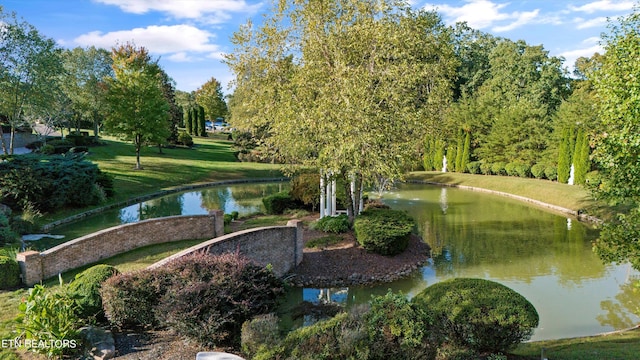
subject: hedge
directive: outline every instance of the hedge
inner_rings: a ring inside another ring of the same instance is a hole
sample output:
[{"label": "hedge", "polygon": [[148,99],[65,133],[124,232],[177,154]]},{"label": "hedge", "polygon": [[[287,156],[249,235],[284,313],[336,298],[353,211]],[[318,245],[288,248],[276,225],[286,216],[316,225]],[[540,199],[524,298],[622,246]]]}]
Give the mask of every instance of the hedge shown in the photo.
[{"label": "hedge", "polygon": [[411,233],[415,225],[414,220],[404,212],[395,210],[387,209],[373,208],[362,212],[354,221],[354,228],[356,237],[360,245],[367,250],[383,255],[395,255],[404,251],[408,245]]}]

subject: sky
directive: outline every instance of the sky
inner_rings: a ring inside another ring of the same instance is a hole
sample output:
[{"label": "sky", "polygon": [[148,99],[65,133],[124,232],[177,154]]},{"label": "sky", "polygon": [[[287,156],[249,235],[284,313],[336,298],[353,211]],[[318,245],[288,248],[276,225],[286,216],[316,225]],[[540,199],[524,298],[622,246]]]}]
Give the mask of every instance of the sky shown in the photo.
[{"label": "sky", "polygon": [[[176,89],[193,92],[213,77],[222,84],[224,93],[229,93],[228,84],[234,77],[222,60],[224,54],[233,50],[230,38],[238,28],[249,20],[259,23],[270,7],[270,1],[246,0],[3,0],[0,4],[6,13],[15,11],[18,17],[34,26],[45,36],[53,39],[64,48],[95,46],[110,49],[115,45],[130,42],[148,49],[153,57],[158,59],[165,72],[176,81]],[[409,0],[414,9],[436,10],[447,25],[465,20],[470,27],[501,37],[525,41],[530,45],[543,45],[551,56],[562,56],[566,59],[564,64],[570,70],[578,57],[601,52],[600,35],[607,30],[607,20],[630,14],[638,0]]]}]

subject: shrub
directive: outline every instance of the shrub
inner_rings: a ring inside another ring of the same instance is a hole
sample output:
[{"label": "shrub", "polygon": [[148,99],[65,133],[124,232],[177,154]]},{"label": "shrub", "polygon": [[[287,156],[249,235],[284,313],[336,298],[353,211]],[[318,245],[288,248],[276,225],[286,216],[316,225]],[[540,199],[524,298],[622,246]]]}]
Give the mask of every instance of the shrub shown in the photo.
[{"label": "shrub", "polygon": [[231,215],[233,220],[237,220],[239,217],[239,212],[237,211],[233,211],[229,214]]},{"label": "shrub", "polygon": [[491,175],[492,173],[492,164],[490,163],[484,163],[484,162],[480,164],[480,170],[483,175]]},{"label": "shrub", "polygon": [[20,277],[21,273],[19,265],[14,257],[7,256],[0,254],[0,290],[12,289],[20,285],[21,281]]},{"label": "shrub", "polygon": [[504,168],[505,171],[508,176],[517,176],[517,173],[515,169],[516,165],[516,163],[514,162],[510,162],[505,165]]},{"label": "shrub", "polygon": [[291,188],[290,193],[293,199],[309,207],[314,211],[315,211],[319,204],[320,196],[320,174],[300,174],[291,179]]},{"label": "shrub", "polygon": [[284,290],[282,282],[271,271],[253,264],[248,259],[235,254],[212,255],[208,254],[197,254],[178,259],[166,266],[167,271],[172,274],[170,286],[162,297],[158,306],[158,311],[164,323],[182,335],[186,336],[210,347],[221,346],[236,346],[240,344],[241,328],[242,324],[254,316],[271,312],[277,304],[278,297]]},{"label": "shrub", "polygon": [[230,214],[225,214],[224,213],[223,218],[224,225],[227,225],[231,224],[232,220],[233,220],[233,216]]},{"label": "shrub", "polygon": [[76,313],[79,318],[85,319],[102,321],[106,319],[104,315],[102,299],[100,292],[103,282],[112,276],[120,273],[114,266],[101,264],[89,268],[76,275],[74,279],[69,285],[69,291],[77,303]]},{"label": "shrub", "polygon": [[337,216],[326,216],[318,220],[312,224],[313,229],[314,229],[326,232],[334,233],[338,234],[347,232],[350,228],[350,223],[348,219],[347,215],[342,214]]},{"label": "shrub", "polygon": [[501,162],[496,162],[491,165],[491,173],[494,175],[507,175],[505,167],[506,166],[505,163]]},{"label": "shrub", "polygon": [[470,162],[466,164],[466,170],[471,174],[480,174],[481,172],[480,168],[482,163],[477,161],[473,161],[475,162]]},{"label": "shrub", "polygon": [[538,313],[531,303],[524,297],[502,284],[482,279],[457,278],[441,282],[428,287],[412,299],[418,305],[433,310],[436,321],[436,327],[440,329],[452,345],[465,347],[480,352],[492,352],[505,351],[511,349],[521,342],[530,338],[539,321]]},{"label": "shrub", "polygon": [[515,176],[520,176],[518,177],[526,178],[530,177],[531,173],[531,170],[529,165],[523,162],[516,162],[514,166],[515,174]]},{"label": "shrub", "polygon": [[[39,342],[43,341],[48,344],[53,341],[60,341],[63,346],[35,346],[28,348],[32,351],[44,354],[51,358],[71,354],[79,350],[80,336],[78,329],[79,321],[74,312],[74,301],[63,291],[51,292],[41,285],[36,285],[29,290],[28,297],[20,303],[17,328],[25,339],[32,339]],[[64,346],[63,340],[67,342],[68,346]]]},{"label": "shrub", "polygon": [[551,164],[545,167],[545,175],[547,179],[554,181],[558,179],[558,171],[556,166]]},{"label": "shrub", "polygon": [[363,210],[367,210],[376,208],[381,209],[390,209],[390,207],[382,202],[381,200],[372,200],[366,202]]},{"label": "shrub", "polygon": [[55,154],[55,148],[54,146],[50,144],[45,144],[47,145],[42,145],[38,150],[39,153],[50,155]]},{"label": "shrub", "polygon": [[275,215],[276,214],[282,214],[287,209],[293,209],[297,207],[296,203],[287,190],[282,192],[276,193],[268,196],[262,199],[267,214]]},{"label": "shrub", "polygon": [[252,356],[254,355],[263,348],[272,348],[276,346],[280,340],[279,333],[278,319],[276,315],[272,314],[261,315],[251,320],[247,321],[242,325],[241,334],[241,343],[242,351],[246,354]]},{"label": "shrub", "polygon": [[432,316],[425,307],[417,306],[408,300],[406,296],[401,293],[394,294],[390,290],[385,296],[372,297],[370,310],[365,314],[365,318],[369,340],[369,346],[371,350],[371,359],[431,359],[435,357],[439,342],[438,336],[434,330]]},{"label": "shrub", "polygon": [[545,166],[544,164],[536,163],[538,164],[534,164],[531,168],[531,174],[537,179],[544,179],[545,177]]},{"label": "shrub", "polygon": [[357,239],[361,246],[370,251],[383,255],[395,255],[400,253],[405,250],[408,244],[411,232],[415,224],[413,219],[404,212],[390,209],[368,209],[357,216],[354,223],[354,228]]},{"label": "shrub", "polygon": [[12,243],[17,239],[18,235],[13,231],[11,225],[10,227],[9,221],[7,217],[4,213],[0,213],[0,247]]},{"label": "shrub", "polygon": [[193,138],[187,132],[183,131],[181,131],[178,135],[178,137],[177,141],[181,144],[190,147],[194,145]]},{"label": "shrub", "polygon": [[123,329],[154,328],[159,324],[155,314],[155,306],[168,285],[169,275],[165,272],[157,269],[152,271],[146,270],[112,276],[103,283],[100,292],[102,297],[104,313],[109,322],[116,327]]},{"label": "shrub", "polygon": [[593,189],[596,189],[601,185],[602,181],[602,175],[596,170],[597,171],[592,171],[587,173],[585,177],[585,183],[586,187]]}]

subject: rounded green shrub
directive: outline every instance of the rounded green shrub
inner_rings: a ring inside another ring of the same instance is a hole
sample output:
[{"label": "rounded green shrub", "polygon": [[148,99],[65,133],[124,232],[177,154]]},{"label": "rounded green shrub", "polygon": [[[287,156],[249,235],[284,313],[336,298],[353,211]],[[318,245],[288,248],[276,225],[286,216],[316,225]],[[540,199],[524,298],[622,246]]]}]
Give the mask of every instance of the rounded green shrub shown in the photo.
[{"label": "rounded green shrub", "polygon": [[545,177],[545,167],[547,167],[543,164],[537,163],[532,166],[530,170],[533,177],[537,179],[544,179]]},{"label": "rounded green shrub", "polygon": [[293,209],[297,208],[296,202],[292,197],[288,191],[283,191],[268,196],[262,199],[263,204],[267,213],[272,215],[279,214],[283,214],[286,209]]},{"label": "rounded green shrub", "polygon": [[481,172],[481,165],[482,163],[478,161],[474,161],[466,164],[466,170],[471,174],[480,174]]},{"label": "rounded green shrub", "polygon": [[553,165],[547,165],[545,168],[545,177],[550,180],[554,181],[558,179],[558,170],[557,166]]},{"label": "rounded green shrub", "polygon": [[511,349],[521,342],[530,338],[539,322],[539,316],[533,305],[525,298],[513,290],[501,284],[483,279],[457,278],[437,283],[426,288],[413,299],[414,303],[429,309],[434,312],[437,326],[451,345],[464,347],[479,352],[493,352],[506,351]]},{"label": "rounded green shrub", "polygon": [[20,276],[21,274],[19,265],[15,259],[8,256],[0,255],[0,289],[9,289],[17,287],[21,282]]},{"label": "rounded green shrub", "polygon": [[181,144],[190,147],[194,144],[192,136],[187,133],[188,132],[182,131],[178,134],[178,137],[177,141]]},{"label": "rounded green shrub", "polygon": [[350,224],[347,215],[342,214],[337,216],[326,216],[318,220],[314,223],[312,225],[314,229],[326,232],[339,234],[347,232],[350,228]]},{"label": "rounded green shrub", "polygon": [[494,175],[507,175],[507,173],[505,167],[506,166],[504,162],[496,162],[491,165],[491,173]]},{"label": "rounded green shrub", "polygon": [[76,275],[74,279],[69,285],[69,290],[76,302],[77,307],[76,312],[79,318],[86,319],[93,319],[100,321],[105,319],[100,291],[103,282],[112,276],[120,273],[114,266],[104,264],[100,264],[89,268]]},{"label": "rounded green shrub", "polygon": [[368,209],[357,216],[354,222],[354,228],[356,237],[360,245],[369,251],[384,255],[395,255],[404,251],[408,245],[411,233],[415,225],[414,220],[404,212],[390,209]]},{"label": "rounded green shrub", "polygon": [[490,163],[486,163],[482,162],[480,165],[480,170],[481,174],[486,175],[491,175],[492,173],[492,164]]},{"label": "rounded green shrub", "polygon": [[515,174],[515,176],[520,176],[518,177],[526,178],[530,177],[531,173],[531,169],[529,165],[527,163],[521,162],[516,162],[514,166]]},{"label": "rounded green shrub", "polygon": [[513,162],[510,162],[506,164],[504,168],[505,171],[508,176],[517,176],[516,167],[517,163]]},{"label": "rounded green shrub", "polygon": [[278,317],[272,313],[268,314],[260,315],[244,323],[241,330],[241,347],[244,353],[251,356],[255,355],[261,348],[272,348],[276,346],[280,340],[279,333]]}]

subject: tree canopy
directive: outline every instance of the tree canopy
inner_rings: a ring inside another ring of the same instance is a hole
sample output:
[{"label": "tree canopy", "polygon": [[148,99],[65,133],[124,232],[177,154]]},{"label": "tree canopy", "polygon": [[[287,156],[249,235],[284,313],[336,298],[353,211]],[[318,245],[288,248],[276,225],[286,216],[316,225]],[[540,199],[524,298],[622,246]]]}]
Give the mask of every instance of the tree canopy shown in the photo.
[{"label": "tree canopy", "polygon": [[605,224],[596,243],[595,249],[605,261],[616,262],[630,261],[634,268],[640,269],[640,110],[640,44],[640,7],[636,6],[632,14],[609,24],[609,33],[604,35],[605,51],[599,68],[592,73],[602,131],[597,134],[594,157],[600,167],[604,182],[595,193],[607,201],[618,210],[617,216]]},{"label": "tree canopy", "polygon": [[153,61],[144,47],[138,48],[130,43],[113,48],[111,53],[115,78],[107,78],[107,100],[109,108],[104,122],[105,132],[117,134],[134,143],[136,155],[136,169],[142,169],[140,162],[140,151],[143,144],[157,144],[167,139],[169,135],[169,112],[170,108],[163,90],[163,77],[162,72],[156,61]]},{"label": "tree canopy", "polygon": [[[435,13],[411,11],[406,3],[393,0],[377,2],[346,0],[320,1],[282,1],[276,2],[274,11],[257,29],[250,22],[235,33],[232,41],[236,47],[226,60],[237,78],[232,111],[242,116],[233,118],[234,125],[241,127],[268,126],[270,135],[265,141],[291,163],[309,165],[348,179],[355,178],[358,182],[371,180],[380,175],[393,179],[401,177],[410,159],[416,156],[425,134],[439,125],[441,108],[449,101],[456,64],[451,43],[451,34]],[[347,190],[349,200],[359,196]]]},{"label": "tree canopy", "polygon": [[219,81],[213,77],[195,91],[195,96],[197,103],[204,107],[207,118],[215,122],[215,119],[219,117],[226,118],[228,113],[227,105],[224,99],[224,95],[222,91],[222,87]]}]

